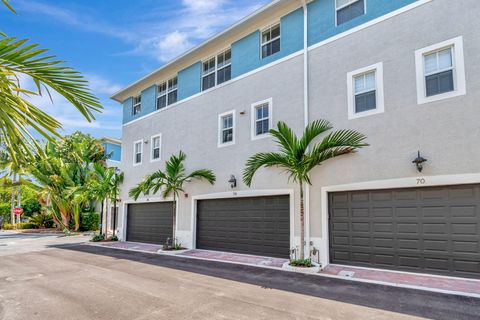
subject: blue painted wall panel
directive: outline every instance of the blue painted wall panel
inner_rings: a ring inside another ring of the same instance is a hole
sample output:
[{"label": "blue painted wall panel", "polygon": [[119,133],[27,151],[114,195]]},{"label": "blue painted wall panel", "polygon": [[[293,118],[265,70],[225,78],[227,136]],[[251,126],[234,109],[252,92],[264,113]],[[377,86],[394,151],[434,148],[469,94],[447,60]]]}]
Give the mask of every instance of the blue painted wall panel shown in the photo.
[{"label": "blue painted wall panel", "polygon": [[123,102],[123,124],[130,122],[132,119],[133,121],[132,110],[133,102],[133,98],[129,97],[131,98],[129,98]]},{"label": "blue painted wall panel", "polygon": [[153,85],[148,88],[142,91],[141,94],[141,112],[137,115],[134,117],[140,117],[153,112],[156,110],[156,85]]},{"label": "blue painted wall panel", "polygon": [[178,74],[178,100],[182,100],[200,92],[201,90],[201,76],[202,64],[203,63],[199,62],[185,69],[181,70]]},{"label": "blue painted wall panel", "polygon": [[346,31],[355,27],[412,3],[417,0],[391,0],[387,1],[383,0],[366,0],[366,14],[353,19],[339,26],[335,26],[335,17],[336,13],[334,0],[315,0],[308,5],[308,15],[309,20],[308,33],[309,46],[327,39],[338,34]]},{"label": "blue painted wall panel", "polygon": [[111,153],[111,157],[108,160],[121,161],[121,146],[119,145],[108,142],[104,142],[103,145],[105,149],[105,153],[106,155],[110,155]]},{"label": "blue painted wall panel", "polygon": [[260,52],[260,31],[256,31],[232,44],[232,78],[236,77],[256,69],[262,66],[284,57],[290,54],[302,49],[303,45],[303,11],[301,8],[292,12],[281,18],[280,22],[281,34],[281,38],[280,51],[262,60]]}]

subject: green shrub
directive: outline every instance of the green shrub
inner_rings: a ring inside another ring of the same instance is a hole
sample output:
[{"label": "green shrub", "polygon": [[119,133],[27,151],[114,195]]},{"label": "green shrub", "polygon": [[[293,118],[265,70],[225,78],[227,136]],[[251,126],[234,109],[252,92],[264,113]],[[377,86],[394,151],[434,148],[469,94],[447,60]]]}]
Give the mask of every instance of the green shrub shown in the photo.
[{"label": "green shrub", "polygon": [[23,222],[15,224],[15,229],[34,229],[39,227],[35,224],[30,222]]},{"label": "green shrub", "polygon": [[313,265],[313,264],[310,258],[306,259],[301,259],[291,260],[290,263],[291,266],[300,267],[312,267]]},{"label": "green shrub", "polygon": [[112,241],[118,241],[118,239],[117,235],[113,235],[110,239]]},{"label": "green shrub", "polygon": [[54,226],[54,222],[52,216],[49,214],[44,213],[40,213],[32,216],[29,220],[29,222],[33,223],[43,228],[51,228]]},{"label": "green shrub", "polygon": [[2,229],[7,230],[13,230],[15,229],[14,225],[9,223],[5,223],[4,225],[3,223]]},{"label": "green shrub", "polygon": [[[3,217],[3,224],[6,224],[10,222],[11,218],[11,208],[10,204],[6,203],[0,203],[0,217],[2,217]],[[1,221],[2,219],[0,218],[0,219]]]},{"label": "green shrub", "polygon": [[41,212],[41,204],[35,199],[31,198],[24,201],[21,206],[23,210],[22,218],[23,217],[30,217],[35,214],[37,214]]},{"label": "green shrub", "polygon": [[81,230],[84,231],[97,231],[99,226],[100,219],[100,215],[98,213],[94,212],[83,212],[81,218]]},{"label": "green shrub", "polygon": [[92,237],[91,241],[93,242],[97,242],[101,241],[105,239],[104,237],[105,236],[100,234],[96,234]]}]

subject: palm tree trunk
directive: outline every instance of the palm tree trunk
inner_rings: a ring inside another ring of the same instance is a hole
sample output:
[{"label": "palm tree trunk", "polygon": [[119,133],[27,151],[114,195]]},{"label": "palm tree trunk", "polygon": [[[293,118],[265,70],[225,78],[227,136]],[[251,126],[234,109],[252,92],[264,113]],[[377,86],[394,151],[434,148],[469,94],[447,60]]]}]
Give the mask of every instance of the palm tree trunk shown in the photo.
[{"label": "palm tree trunk", "polygon": [[[15,215],[13,211],[13,210],[15,206],[15,196],[16,186],[15,188],[12,184],[11,202],[11,223],[14,224],[15,224]],[[16,181],[16,174],[14,171],[12,174],[12,183],[13,185]]]},{"label": "palm tree trunk", "polygon": [[304,197],[303,184],[304,183],[300,182],[300,225],[301,229],[300,242],[300,258],[302,261],[305,257],[304,253],[305,241],[305,234],[304,213]]},{"label": "palm tree trunk", "polygon": [[173,212],[173,220],[172,225],[173,223],[172,238],[172,246],[176,244],[176,195],[174,192],[173,199],[173,203],[172,208]]},{"label": "palm tree trunk", "polygon": [[101,210],[100,217],[101,215],[100,224],[101,224],[100,229],[100,235],[104,234],[103,233],[103,225],[104,219],[103,221],[104,215],[104,200],[102,200],[101,203]]}]

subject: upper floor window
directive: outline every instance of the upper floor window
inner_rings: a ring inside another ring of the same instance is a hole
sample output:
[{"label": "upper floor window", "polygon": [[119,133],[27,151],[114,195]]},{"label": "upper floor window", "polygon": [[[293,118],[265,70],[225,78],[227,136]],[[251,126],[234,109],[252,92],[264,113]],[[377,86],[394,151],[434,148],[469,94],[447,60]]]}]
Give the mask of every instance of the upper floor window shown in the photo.
[{"label": "upper floor window", "polygon": [[235,142],[235,110],[233,110],[219,115],[219,134],[218,145],[219,147],[234,144]]},{"label": "upper floor window", "polygon": [[280,41],[281,36],[280,31],[280,23],[279,23],[267,29],[262,32],[261,47],[261,53],[263,59],[271,55],[280,51]]},{"label": "upper floor window", "polygon": [[267,100],[256,103],[252,105],[252,139],[257,139],[263,137],[267,137],[269,131],[272,127],[272,99],[267,99]]},{"label": "upper floor window", "polygon": [[337,26],[347,22],[355,18],[365,14],[365,0],[336,0],[336,24]]},{"label": "upper floor window", "polygon": [[177,77],[175,77],[157,86],[157,107],[156,105],[157,110],[163,108],[176,102],[177,102],[177,81],[178,83]]},{"label": "upper floor window", "polygon": [[161,156],[161,134],[154,136],[151,139],[151,149],[152,147],[151,154],[151,161],[155,161],[160,160]]},{"label": "upper floor window", "polygon": [[134,165],[138,165],[142,163],[143,142],[143,141],[142,140],[134,142],[134,160],[133,158]]},{"label": "upper floor window", "polygon": [[133,103],[132,114],[135,115],[139,114],[141,111],[141,95],[138,96],[133,98]]},{"label": "upper floor window", "polygon": [[416,51],[417,95],[417,99],[419,104],[466,94],[465,73],[463,51],[463,38],[459,37],[425,48]]},{"label": "upper floor window", "polygon": [[231,79],[231,50],[229,49],[203,62],[202,77],[202,90],[204,91]]},{"label": "upper floor window", "polygon": [[351,72],[347,73],[348,101],[348,117],[351,119],[383,112],[384,110],[383,75],[383,63],[379,63],[374,65]]}]

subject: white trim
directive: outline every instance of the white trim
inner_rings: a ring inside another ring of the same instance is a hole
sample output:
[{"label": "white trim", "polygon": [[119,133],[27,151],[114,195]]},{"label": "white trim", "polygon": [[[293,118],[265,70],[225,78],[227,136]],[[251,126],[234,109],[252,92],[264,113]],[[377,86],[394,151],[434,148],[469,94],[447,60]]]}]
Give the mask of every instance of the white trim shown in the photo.
[{"label": "white trim", "polygon": [[[217,146],[218,148],[225,147],[233,145],[235,145],[236,141],[236,111],[235,109],[219,114],[218,117],[218,137]],[[232,115],[232,141],[223,143],[222,141],[223,133],[223,125],[222,118],[229,115]]]},{"label": "white trim", "polygon": [[433,186],[472,184],[480,183],[480,173],[473,173],[469,174],[446,175],[428,176],[414,176],[406,178],[391,179],[370,181],[339,185],[325,186],[321,188],[321,207],[322,237],[320,237],[320,259],[322,266],[326,266],[330,263],[329,258],[329,231],[328,210],[329,206],[328,201],[328,193],[333,192],[364,190],[376,190],[398,188],[435,187]]},{"label": "white trim", "polygon": [[[138,166],[142,164],[143,162],[144,155],[143,154],[143,146],[144,142],[143,139],[141,140],[137,140],[133,142],[133,166]],[[136,146],[139,142],[140,143],[141,149],[140,153],[141,155],[141,160],[138,164],[136,161]]]},{"label": "white trim", "polygon": [[[354,0],[338,8],[337,7],[337,0],[334,0],[335,4],[335,27],[338,27],[338,11],[360,0]],[[367,1],[369,0],[364,0],[364,12],[362,15],[362,16],[367,14]],[[356,18],[358,18],[356,17],[348,21],[351,21]],[[347,23],[347,21],[343,23]],[[359,17],[361,16],[357,16]]]},{"label": "white trim", "polygon": [[[358,118],[372,115],[382,113],[384,112],[384,92],[383,69],[383,62],[381,62],[376,64],[363,68],[347,73],[348,107],[348,119],[354,119]],[[374,109],[356,113],[355,110],[355,87],[354,82],[355,77],[372,72],[373,70],[375,73],[375,84],[376,108]]]},{"label": "white trim", "polygon": [[295,206],[294,189],[269,189],[265,190],[255,190],[233,191],[217,193],[198,195],[192,197],[191,206],[191,230],[192,239],[191,248],[196,250],[196,227],[197,205],[197,200],[218,199],[234,198],[255,197],[269,196],[282,195],[289,195],[290,223],[290,247],[295,246],[294,239],[294,234],[295,230],[294,226],[295,212]]},{"label": "white trim", "polygon": [[[231,47],[229,47],[225,49],[215,54],[215,55],[201,61],[202,66],[201,75],[201,92],[206,91],[211,89],[219,85],[218,82],[218,71],[226,68],[230,66],[231,66],[232,53],[231,52]],[[203,81],[204,77],[205,77],[211,76],[209,75],[214,74],[215,83],[213,87],[206,89],[203,88]],[[223,55],[230,50],[230,62],[226,64],[225,64],[219,68],[218,65],[218,56]],[[210,60],[214,59],[215,60],[214,65],[214,70],[204,74],[204,72],[203,68],[205,63],[210,61]],[[221,84],[222,84],[231,80],[231,76],[230,74],[230,79],[222,82]]]},{"label": "white trim", "polygon": [[[127,209],[129,204],[151,203],[168,202],[173,202],[173,197],[164,198],[158,197],[143,197],[145,198],[140,198],[137,200],[127,200],[123,202],[122,219],[122,228],[121,232],[123,241],[127,241],[127,227],[128,211]],[[178,202],[178,198],[177,200],[175,216],[176,214],[176,220],[177,222],[175,227],[176,229],[176,234],[178,231],[178,209],[179,207]]]},{"label": "white trim", "polygon": [[[153,135],[150,140],[151,140],[150,155],[150,162],[156,162],[161,161],[162,155],[161,157],[162,149],[162,135],[160,132],[159,134]],[[154,138],[159,138],[159,158],[155,159],[153,158],[154,148],[154,144],[153,142]]]},{"label": "white trim", "polygon": [[[466,93],[465,66],[464,60],[463,37],[461,36],[417,50],[415,52],[416,79],[417,93],[417,101],[418,105],[432,102],[455,97],[465,95]],[[424,56],[431,53],[452,47],[452,55],[454,90],[449,92],[444,93],[428,97],[426,95],[426,84],[424,68]]]},{"label": "white trim", "polygon": [[268,119],[269,125],[269,130],[273,128],[273,112],[272,114],[273,106],[273,98],[269,98],[264,100],[256,102],[252,104],[251,105],[251,140],[257,140],[270,137],[270,135],[268,132],[263,134],[257,135],[256,132],[256,108],[263,105],[268,104],[268,109],[269,115]]},{"label": "white trim", "polygon": [[[190,101],[202,95],[224,87],[251,76],[282,63],[292,59],[303,54],[303,49],[302,49],[283,58],[271,62],[263,66],[245,73],[208,90],[202,91],[180,101],[167,107],[150,113],[132,120],[122,125],[123,126],[127,126],[143,119],[147,118],[156,114]],[[360,31],[399,15],[431,2],[432,0],[418,0],[418,1],[382,16],[364,23],[354,28],[353,28],[322,41],[308,47],[308,51],[311,51],[326,45]],[[139,80],[130,86],[114,95],[119,94],[128,89],[132,86],[137,84],[148,77],[148,76]],[[149,75],[151,75],[159,71],[158,70]]]}]

